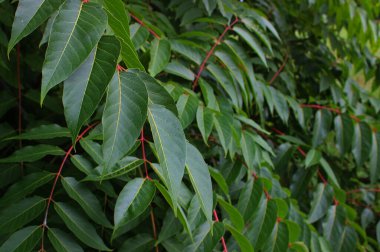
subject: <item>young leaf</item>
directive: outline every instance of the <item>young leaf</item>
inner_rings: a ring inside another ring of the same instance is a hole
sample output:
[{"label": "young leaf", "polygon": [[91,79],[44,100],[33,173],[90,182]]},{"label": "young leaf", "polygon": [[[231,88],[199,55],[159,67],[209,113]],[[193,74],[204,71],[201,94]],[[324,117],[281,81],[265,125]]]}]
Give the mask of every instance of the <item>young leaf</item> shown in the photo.
[{"label": "young leaf", "polygon": [[207,219],[211,223],[212,221],[212,217],[213,201],[211,177],[209,172],[208,167],[203,158],[200,152],[191,144],[187,143],[186,150],[186,170],[189,175],[190,179],[200,203],[202,209]]},{"label": "young leaf", "polygon": [[108,23],[111,28],[121,44],[121,55],[124,62],[129,68],[136,68],[141,70],[145,70],[139,59],[136,52],[133,44],[130,38],[129,21],[128,14],[125,7],[124,3],[120,0],[104,0],[103,3],[107,13],[108,17]]},{"label": "young leaf", "polygon": [[51,124],[49,125],[42,125],[34,128],[28,131],[17,136],[15,136],[5,139],[8,140],[16,139],[29,140],[35,140],[50,139],[62,137],[70,137],[71,135],[69,130],[56,124]]},{"label": "young leaf", "polygon": [[24,228],[12,234],[8,240],[0,247],[0,252],[27,252],[32,251],[42,237],[43,233],[41,226],[30,226],[25,228]]},{"label": "young leaf", "polygon": [[232,226],[228,224],[225,224],[225,228],[230,232],[239,245],[240,248],[242,252],[254,252],[254,250],[251,244],[247,238],[239,231]]},{"label": "young leaf", "polygon": [[59,229],[53,228],[49,228],[48,231],[48,237],[55,250],[61,252],[83,252],[83,249],[77,244],[72,236],[64,232]]},{"label": "young leaf", "polygon": [[111,251],[104,243],[97,233],[95,229],[90,222],[88,222],[86,218],[77,210],[71,206],[65,203],[59,202],[55,202],[54,207],[56,211],[66,225],[75,236],[85,244],[90,247],[95,249],[107,251]]},{"label": "young leaf", "polygon": [[156,149],[162,170],[163,178],[173,202],[174,211],[176,214],[177,203],[179,199],[179,192],[182,179],[184,173],[186,156],[186,142],[182,127],[179,121],[171,112],[164,108],[157,105],[151,105],[148,110],[148,117]]},{"label": "young leaf", "polygon": [[330,185],[321,183],[319,183],[313,197],[312,205],[308,219],[308,223],[313,223],[317,221],[323,217],[326,213],[333,200],[333,190]]},{"label": "young leaf", "polygon": [[64,155],[65,153],[62,149],[56,146],[41,144],[40,145],[30,146],[23,147],[23,148],[14,152],[11,156],[1,159],[0,158],[0,163],[5,163],[26,162],[33,162],[41,159],[48,155],[53,155],[57,156]]},{"label": "young leaf", "polygon": [[120,45],[117,39],[112,36],[103,36],[97,45],[83,64],[64,82],[63,101],[65,117],[68,126],[72,134],[72,141],[74,142],[82,126],[91,116],[95,111],[105,92],[107,86],[114,74],[120,50]]},{"label": "young leaf", "polygon": [[355,128],[355,132],[352,147],[353,145],[352,152],[356,162],[359,167],[363,165],[363,163],[367,160],[369,156],[371,151],[372,139],[372,133],[371,129],[368,124],[364,122],[359,122],[361,123],[356,123]]},{"label": "young leaf", "polygon": [[155,192],[155,186],[150,180],[141,178],[135,178],[126,184],[126,185],[122,190],[119,195],[116,202],[114,216],[114,225],[115,223],[114,233],[122,226],[130,222],[136,218],[144,212],[149,206],[154,196]]},{"label": "young leaf", "polygon": [[4,234],[13,232],[28,223],[33,220],[40,215],[45,208],[46,203],[46,199],[42,198],[38,196],[33,196],[35,197],[27,198],[17,203],[13,204],[8,207],[3,209],[0,214],[0,234]]},{"label": "young leaf", "polygon": [[128,71],[128,72],[115,73],[115,74],[108,88],[107,99],[102,119],[104,141],[102,146],[104,161],[104,170],[102,174],[103,175],[107,172],[131,149],[140,133],[146,118],[148,102],[148,95],[144,84],[135,72],[133,73]]},{"label": "young leaf", "polygon": [[105,215],[99,202],[95,195],[82,183],[75,180],[75,178],[69,177],[63,177],[61,180],[63,186],[69,196],[73,199],[81,206],[84,211],[92,220],[98,224],[108,228],[112,228],[112,226]]},{"label": "young leaf", "polygon": [[148,71],[153,77],[155,76],[162,71],[166,67],[169,62],[171,54],[170,49],[170,44],[167,40],[163,38],[161,39],[155,38],[151,44],[150,55],[150,59]]},{"label": "young leaf", "polygon": [[33,173],[23,177],[23,178],[18,181],[11,186],[9,188],[6,192],[0,199],[0,206],[3,206],[12,202],[16,202],[26,196],[32,193],[36,189],[44,185],[53,179],[55,174],[47,172],[36,172],[38,173]]},{"label": "young leaf", "polygon": [[50,1],[40,0],[20,0],[16,11],[14,21],[12,27],[12,31],[8,46],[8,56],[12,49],[20,40],[28,35],[41,25],[42,25],[44,21],[48,19],[50,15],[52,15],[54,11],[58,9],[60,5],[65,1],[63,0]]},{"label": "young leaf", "polygon": [[68,0],[62,6],[54,22],[51,33],[45,59],[42,70],[41,98],[40,103],[42,104],[45,97],[49,90],[67,78],[84,62],[100,39],[107,25],[107,16],[100,5],[91,2],[87,3],[83,3],[82,1]]}]

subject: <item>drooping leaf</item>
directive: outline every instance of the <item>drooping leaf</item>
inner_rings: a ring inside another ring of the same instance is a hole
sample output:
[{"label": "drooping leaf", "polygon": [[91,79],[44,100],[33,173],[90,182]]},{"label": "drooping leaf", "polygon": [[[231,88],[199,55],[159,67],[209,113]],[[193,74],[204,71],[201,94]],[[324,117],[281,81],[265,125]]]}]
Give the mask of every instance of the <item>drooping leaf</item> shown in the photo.
[{"label": "drooping leaf", "polygon": [[312,144],[314,148],[318,146],[323,143],[323,142],[327,136],[328,132],[330,131],[330,127],[332,119],[331,113],[329,111],[325,110],[318,110],[315,116],[315,120],[313,129]]},{"label": "drooping leaf", "polygon": [[70,235],[56,228],[49,228],[48,231],[48,236],[49,240],[52,244],[56,251],[65,252],[82,252],[83,250],[75,241],[73,237]]},{"label": "drooping leaf", "polygon": [[230,220],[233,226],[241,233],[244,227],[244,220],[242,216],[236,208],[232,205],[226,201],[219,197],[218,198],[218,202],[221,207],[228,213],[229,217]]},{"label": "drooping leaf", "polygon": [[364,122],[359,122],[361,123],[356,123],[354,127],[355,128],[353,141],[352,146],[353,146],[352,151],[354,157],[356,162],[359,167],[363,165],[363,163],[367,160],[369,156],[371,151],[372,139],[372,133],[371,129],[368,124]]},{"label": "drooping leaf", "polygon": [[0,247],[0,251],[3,252],[27,252],[32,251],[42,237],[43,233],[41,226],[31,226],[24,228],[12,234],[8,240]]},{"label": "drooping leaf", "polygon": [[259,203],[259,200],[263,192],[263,187],[261,181],[262,180],[254,180],[251,176],[248,181],[244,186],[240,194],[239,199],[237,206],[238,211],[239,210],[243,217],[245,221],[248,221],[252,216],[254,212],[257,208]]},{"label": "drooping leaf", "polygon": [[197,110],[196,117],[198,129],[199,129],[202,135],[203,140],[208,146],[208,137],[210,136],[213,126],[214,122],[214,118],[213,113],[209,108],[202,106],[204,105],[199,105]]},{"label": "drooping leaf", "polygon": [[71,136],[69,130],[56,124],[52,124],[48,125],[42,125],[34,128],[28,131],[17,136],[12,136],[14,137],[7,138],[7,140],[15,139],[30,140],[34,140],[51,139],[61,137],[69,137]]},{"label": "drooping leaf", "polygon": [[12,32],[11,37],[9,41],[8,48],[8,56],[12,49],[20,40],[28,35],[32,32],[38,27],[43,24],[44,21],[47,20],[52,13],[59,8],[59,7],[65,0],[48,1],[42,0],[20,0],[16,11],[14,21],[12,27]]},{"label": "drooping leaf", "polygon": [[111,251],[104,243],[97,233],[93,225],[77,210],[71,206],[65,203],[59,202],[55,202],[54,208],[58,214],[72,233],[81,241],[88,246],[95,249],[107,251]]},{"label": "drooping leaf", "polygon": [[178,98],[177,105],[178,115],[181,122],[182,126],[184,129],[188,127],[191,124],[195,117],[197,109],[198,104],[198,100],[194,95],[185,93]]},{"label": "drooping leaf", "polygon": [[337,144],[336,145],[341,155],[345,154],[346,153],[350,150],[354,133],[354,127],[352,119],[346,114],[341,114],[343,115],[338,115],[334,120],[335,129],[336,133],[336,140]]},{"label": "drooping leaf", "polygon": [[308,223],[313,223],[317,221],[323,217],[326,213],[328,209],[328,207],[332,204],[333,196],[333,190],[330,185],[321,183],[319,183],[313,195],[313,200],[311,206],[312,206],[310,212],[308,219]]},{"label": "drooping leaf", "polygon": [[230,232],[239,245],[240,248],[242,252],[254,252],[254,249],[248,239],[239,231],[234,227],[228,224],[225,224],[226,229]]},{"label": "drooping leaf", "polygon": [[67,124],[72,134],[72,141],[74,142],[82,126],[91,116],[95,111],[105,92],[107,85],[114,74],[120,49],[120,45],[116,38],[109,36],[103,36],[97,45],[83,64],[64,82],[63,101],[65,116]]},{"label": "drooping leaf", "polygon": [[274,107],[280,117],[284,123],[287,123],[289,116],[289,110],[287,102],[283,94],[277,90],[271,87],[270,88],[273,99]]},{"label": "drooping leaf", "polygon": [[148,95],[144,84],[136,73],[126,72],[116,73],[110,83],[108,90],[107,99],[102,120],[104,141],[102,148],[104,160],[104,170],[103,175],[110,170],[110,168],[131,149],[139,135],[146,118],[148,102]]},{"label": "drooping leaf", "polygon": [[0,199],[0,207],[11,203],[12,202],[16,202],[26,196],[32,193],[36,189],[44,185],[53,179],[55,174],[47,172],[35,172],[37,173],[32,173],[24,177],[15,183],[5,192]]},{"label": "drooping leaf", "polygon": [[26,162],[33,162],[41,159],[48,155],[60,156],[65,154],[65,152],[60,148],[56,146],[41,144],[40,145],[30,146],[23,147],[22,149],[16,151],[11,155],[8,157],[0,159],[0,163],[5,163]]},{"label": "drooping leaf", "polygon": [[108,17],[108,23],[111,28],[121,44],[121,55],[124,62],[129,68],[136,68],[141,70],[145,70],[139,59],[136,52],[133,44],[130,38],[129,21],[128,14],[124,4],[121,0],[104,0],[103,3],[107,13]]},{"label": "drooping leaf", "polygon": [[136,178],[131,181],[123,188],[118,197],[116,202],[114,216],[114,225],[115,223],[114,233],[123,225],[124,225],[136,218],[144,212],[148,207],[154,196],[155,192],[155,186],[149,179]]},{"label": "drooping leaf", "polygon": [[225,113],[221,113],[215,115],[214,125],[218,134],[219,139],[222,146],[226,155],[228,151],[228,147],[232,139],[231,129],[232,121],[229,115]]},{"label": "drooping leaf", "polygon": [[225,195],[229,195],[229,191],[228,186],[226,182],[226,181],[223,176],[220,172],[220,171],[214,168],[210,167],[209,168],[210,174],[213,179],[218,185],[219,187]]},{"label": "drooping leaf", "polygon": [[161,38],[163,39],[159,39],[155,38],[151,44],[150,55],[150,59],[148,71],[153,77],[155,76],[162,71],[166,67],[169,62],[171,54],[170,49],[170,44],[167,39]]},{"label": "drooping leaf", "polygon": [[243,155],[245,162],[250,169],[252,170],[254,169],[254,165],[258,162],[257,161],[256,157],[257,147],[254,141],[253,136],[250,132],[246,131],[243,131],[242,133],[240,145],[241,145]]},{"label": "drooping leaf", "polygon": [[72,177],[63,177],[61,180],[63,186],[69,196],[77,202],[91,219],[98,224],[108,228],[112,228],[112,226],[105,215],[98,200],[94,194],[86,187],[84,183],[79,182]]},{"label": "drooping leaf", "polygon": [[186,170],[190,178],[192,184],[200,203],[202,209],[206,217],[211,224],[212,218],[213,201],[212,188],[211,177],[209,172],[208,167],[203,158],[200,152],[191,144],[187,143],[186,150]]},{"label": "drooping leaf", "polygon": [[49,90],[67,78],[84,62],[100,39],[106,27],[107,21],[107,16],[101,6],[93,2],[85,3],[74,0],[67,0],[60,9],[59,13],[53,24],[45,59],[42,70],[41,99],[40,103],[42,104],[45,97]]},{"label": "drooping leaf", "polygon": [[18,229],[26,224],[30,222],[40,215],[45,208],[46,203],[46,199],[42,198],[38,196],[33,196],[35,197],[27,198],[17,203],[13,204],[8,207],[3,209],[0,214],[0,234],[10,233]]},{"label": "drooping leaf", "polygon": [[178,119],[168,110],[162,107],[155,105],[151,105],[148,110],[148,117],[156,149],[162,170],[163,177],[173,202],[174,212],[176,213],[177,204],[179,196],[179,190],[185,167],[186,153],[186,142],[182,127]]}]

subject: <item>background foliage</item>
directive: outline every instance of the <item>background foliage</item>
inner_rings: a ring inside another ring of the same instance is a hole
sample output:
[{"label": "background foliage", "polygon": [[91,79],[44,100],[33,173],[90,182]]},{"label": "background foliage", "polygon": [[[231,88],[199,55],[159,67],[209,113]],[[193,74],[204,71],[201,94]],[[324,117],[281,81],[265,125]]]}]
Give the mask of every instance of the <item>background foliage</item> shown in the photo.
[{"label": "background foliage", "polygon": [[378,251],[380,236],[379,214],[380,138],[379,128],[380,92],[379,29],[380,3],[376,0],[261,0],[255,1],[207,0],[124,1],[120,0],[0,0],[0,150],[0,251],[111,251]]}]

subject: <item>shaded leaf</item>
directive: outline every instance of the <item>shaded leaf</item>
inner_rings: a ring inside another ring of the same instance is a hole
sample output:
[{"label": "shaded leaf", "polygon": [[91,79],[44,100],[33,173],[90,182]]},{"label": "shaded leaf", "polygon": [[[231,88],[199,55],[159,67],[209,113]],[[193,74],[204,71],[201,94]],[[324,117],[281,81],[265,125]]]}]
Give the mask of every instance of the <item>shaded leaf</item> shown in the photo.
[{"label": "shaded leaf", "polygon": [[0,247],[0,251],[3,252],[27,252],[32,251],[42,237],[43,233],[41,226],[31,226],[24,228],[12,234],[8,240]]},{"label": "shaded leaf", "polygon": [[48,155],[60,156],[65,154],[65,152],[60,148],[56,146],[41,144],[40,145],[30,146],[23,147],[22,149],[16,151],[11,155],[8,157],[1,159],[0,158],[0,163],[4,163],[25,162],[33,162],[41,159]]},{"label": "shaded leaf", "polygon": [[361,123],[356,123],[354,127],[355,129],[354,137],[352,147],[353,145],[352,152],[356,162],[359,167],[362,166],[369,156],[371,151],[372,139],[372,131],[368,124],[364,122],[359,122]]},{"label": "shaded leaf", "polygon": [[56,124],[52,124],[48,125],[42,125],[34,128],[28,131],[17,136],[12,136],[14,137],[7,138],[7,140],[15,139],[32,140],[51,139],[61,137],[70,137],[71,135],[68,129],[60,126]]},{"label": "shaded leaf", "polygon": [[195,117],[197,110],[198,103],[198,99],[193,95],[185,93],[184,94],[180,96],[177,102],[177,104],[178,116],[184,129],[188,127],[191,124]]},{"label": "shaded leaf", "polygon": [[336,145],[341,155],[345,154],[346,153],[350,150],[354,133],[354,125],[351,118],[346,114],[342,114],[335,117],[334,122],[336,134]]},{"label": "shaded leaf", "polygon": [[313,128],[312,139],[312,145],[314,148],[322,144],[327,135],[330,130],[330,127],[332,119],[331,114],[329,111],[325,110],[318,110],[315,116],[315,120]]},{"label": "shaded leaf", "polygon": [[311,209],[309,214],[308,221],[310,223],[317,221],[323,217],[326,213],[333,200],[333,190],[330,185],[321,183],[319,183],[313,195],[313,199],[311,205]]},{"label": "shaded leaf", "polygon": [[123,243],[118,251],[123,252],[140,252],[151,251],[154,246],[154,241],[153,237],[149,234],[141,233],[143,234],[138,234],[128,239]]},{"label": "shaded leaf", "polygon": [[219,197],[218,198],[218,202],[221,207],[228,213],[229,217],[230,220],[233,226],[241,233],[244,227],[244,220],[243,218],[237,209],[232,205],[226,201]]},{"label": "shaded leaf", "polygon": [[198,129],[199,129],[202,135],[203,140],[208,146],[208,137],[210,136],[214,123],[214,118],[213,113],[209,108],[202,106],[204,105],[199,105],[197,110],[196,117]]},{"label": "shaded leaf", "polygon": [[162,71],[166,67],[169,62],[171,54],[170,49],[170,43],[165,39],[159,39],[155,38],[151,44],[150,55],[150,59],[149,66],[148,70],[151,75],[151,76],[155,76]]},{"label": "shaded leaf", "polygon": [[64,232],[59,229],[53,228],[49,228],[48,231],[48,237],[55,250],[61,252],[80,252],[84,250],[75,242],[75,241],[72,236]]},{"label": "shaded leaf", "polygon": [[251,244],[247,238],[240,232],[232,226],[228,224],[225,224],[226,229],[230,232],[239,245],[240,248],[242,252],[253,252],[254,250]]}]

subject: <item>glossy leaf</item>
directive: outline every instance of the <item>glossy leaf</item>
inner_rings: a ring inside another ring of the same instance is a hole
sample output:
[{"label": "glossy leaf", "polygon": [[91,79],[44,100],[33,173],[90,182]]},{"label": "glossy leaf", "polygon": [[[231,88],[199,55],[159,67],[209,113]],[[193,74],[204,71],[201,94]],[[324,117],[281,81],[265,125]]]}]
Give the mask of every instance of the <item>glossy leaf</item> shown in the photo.
[{"label": "glossy leaf", "polygon": [[85,4],[79,1],[73,0],[67,0],[60,9],[59,13],[53,24],[45,59],[42,70],[41,105],[45,97],[49,90],[67,78],[84,62],[100,39],[106,27],[107,21],[107,16],[99,4],[89,2]]},{"label": "glossy leaf", "polygon": [[314,125],[313,130],[312,145],[314,148],[322,144],[328,133],[330,129],[331,121],[332,121],[331,114],[329,111],[323,110],[319,110],[316,112]]},{"label": "glossy leaf", "polygon": [[308,223],[312,223],[320,219],[325,215],[327,211],[329,206],[332,204],[333,196],[333,190],[330,185],[321,183],[319,183],[313,195],[313,200],[311,206],[312,206],[308,219]]},{"label": "glossy leaf", "polygon": [[115,73],[115,74],[108,88],[107,100],[103,114],[102,120],[104,141],[102,147],[104,162],[104,170],[103,175],[110,170],[110,168],[131,149],[139,135],[146,118],[148,101],[148,95],[144,84],[138,76],[137,74],[130,72]]},{"label": "glossy leaf", "polygon": [[6,242],[0,247],[0,251],[3,252],[27,252],[32,251],[37,244],[41,238],[43,234],[42,228],[39,226],[31,226],[24,228],[12,234]]},{"label": "glossy leaf", "polygon": [[354,126],[355,130],[354,135],[352,146],[353,146],[352,151],[354,157],[356,162],[359,167],[363,165],[363,164],[368,158],[370,154],[372,142],[372,136],[371,129],[367,123],[361,122],[359,123],[358,123]]},{"label": "glossy leaf", "polygon": [[94,226],[89,222],[87,220],[80,212],[71,206],[65,203],[59,202],[55,202],[54,208],[58,214],[72,233],[81,241],[88,246],[95,249],[107,251],[110,251],[96,232]]},{"label": "glossy leaf", "polygon": [[77,202],[91,219],[98,224],[108,228],[112,228],[111,223],[107,219],[98,200],[94,194],[86,187],[84,183],[81,183],[71,177],[63,177],[61,180],[63,186],[69,196]]},{"label": "glossy leaf", "polygon": [[130,38],[129,21],[128,14],[123,2],[120,0],[104,0],[103,3],[108,16],[108,23],[111,28],[121,44],[121,55],[124,62],[129,68],[136,68],[141,70],[145,70],[139,59],[136,52],[133,44]]},{"label": "glossy leaf", "polygon": [[148,208],[154,196],[155,192],[155,186],[149,179],[136,178],[131,181],[123,188],[118,197],[116,202],[114,216],[114,225],[115,223],[114,233],[123,225],[127,224],[140,215]]},{"label": "glossy leaf", "polygon": [[105,92],[107,85],[114,74],[120,50],[120,45],[117,39],[111,36],[103,36],[97,45],[86,60],[64,83],[63,102],[66,121],[72,134],[72,141],[74,142],[82,126],[91,116],[95,111]]},{"label": "glossy leaf", "polygon": [[0,214],[0,234],[4,234],[13,232],[33,220],[40,215],[45,208],[46,203],[46,199],[42,198],[38,196],[35,196],[30,198],[26,198],[17,203],[13,204],[8,207],[3,209]]},{"label": "glossy leaf", "polygon": [[165,39],[159,39],[155,38],[151,44],[150,55],[150,59],[149,66],[148,70],[151,76],[155,76],[162,71],[166,67],[169,62],[171,54],[170,49],[170,43]]},{"label": "glossy leaf", "polygon": [[102,164],[103,162],[103,156],[101,146],[100,144],[94,141],[88,140],[86,139],[88,138],[82,138],[79,143],[80,143],[81,146],[92,159],[98,164]]},{"label": "glossy leaf", "polygon": [[350,150],[354,133],[354,127],[353,120],[346,114],[341,114],[343,115],[338,115],[334,120],[335,129],[336,133],[336,140],[337,144],[336,145],[341,155],[345,154],[346,153]]},{"label": "glossy leaf", "polygon": [[41,159],[48,155],[60,156],[65,154],[65,152],[60,148],[56,146],[41,144],[40,145],[30,146],[23,147],[22,149],[16,151],[11,155],[8,157],[0,159],[0,163],[5,163],[26,162],[33,162]]},{"label": "glossy leaf", "polygon": [[158,157],[161,165],[163,178],[173,202],[174,212],[176,213],[177,204],[179,196],[179,190],[185,167],[186,153],[186,146],[185,137],[179,121],[171,112],[164,108],[156,105],[149,106],[148,117]]},{"label": "glossy leaf", "polygon": [[48,231],[48,237],[53,246],[56,251],[65,252],[82,252],[83,250],[75,241],[72,236],[64,232],[59,229],[53,228],[49,228]]},{"label": "glossy leaf", "polygon": [[200,203],[202,209],[207,219],[211,222],[212,220],[213,199],[211,177],[209,172],[208,167],[203,158],[200,152],[192,145],[188,143],[186,147],[186,170],[190,178],[192,184]]},{"label": "glossy leaf", "polygon": [[28,35],[41,25],[42,25],[45,20],[47,20],[50,15],[60,7],[64,0],[51,1],[39,0],[20,0],[16,11],[14,21],[12,27],[12,32],[11,37],[9,41],[8,48],[8,56],[12,49],[20,40]]}]

